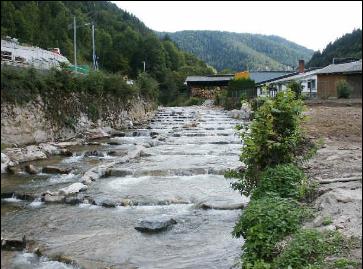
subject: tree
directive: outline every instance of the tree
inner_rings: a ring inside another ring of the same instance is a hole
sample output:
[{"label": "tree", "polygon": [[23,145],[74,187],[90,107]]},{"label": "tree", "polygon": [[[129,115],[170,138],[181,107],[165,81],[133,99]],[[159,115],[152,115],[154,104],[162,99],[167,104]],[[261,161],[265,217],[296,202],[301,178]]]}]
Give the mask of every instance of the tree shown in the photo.
[{"label": "tree", "polygon": [[296,97],[297,98],[298,98],[302,95],[301,94],[303,87],[301,83],[302,82],[298,82],[294,80],[294,81],[289,82],[287,86],[290,89],[295,93]]},{"label": "tree", "polygon": [[15,34],[15,21],[14,23],[15,8],[12,2],[10,1],[3,1],[1,4],[1,34],[2,36],[7,35],[14,36]]},{"label": "tree", "polygon": [[346,80],[339,80],[337,83],[336,87],[337,93],[338,98],[345,98],[345,99],[349,98],[351,94],[353,91],[352,87],[348,84]]}]

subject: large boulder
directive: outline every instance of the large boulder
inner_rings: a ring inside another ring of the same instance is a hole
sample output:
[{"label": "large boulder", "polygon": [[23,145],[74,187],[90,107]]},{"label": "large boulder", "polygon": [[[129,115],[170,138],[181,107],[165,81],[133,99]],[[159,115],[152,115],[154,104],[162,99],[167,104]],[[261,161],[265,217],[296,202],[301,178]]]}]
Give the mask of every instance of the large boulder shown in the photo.
[{"label": "large boulder", "polygon": [[25,166],[25,171],[30,174],[38,174],[40,172],[40,168],[37,167],[31,164],[29,164]]},{"label": "large boulder", "polygon": [[112,136],[110,137],[123,137],[125,136],[125,132],[120,131],[116,130],[112,130],[114,131],[111,131],[110,135]]},{"label": "large boulder", "polygon": [[7,239],[1,238],[1,249],[4,250],[8,250],[15,251],[13,250],[20,251],[21,251],[26,248],[26,239],[24,235],[22,239]]},{"label": "large boulder", "polygon": [[117,206],[117,202],[112,200],[106,199],[107,200],[103,200],[100,204],[102,207],[111,208],[115,208]]},{"label": "large boulder", "polygon": [[1,173],[6,173],[8,168],[9,167],[14,165],[17,164],[12,161],[10,159],[6,154],[2,153],[1,154]]},{"label": "large boulder", "polygon": [[15,162],[21,163],[22,162],[32,161],[41,159],[45,159],[47,158],[47,154],[40,148],[39,147],[34,145],[31,145],[24,148],[13,148],[5,149],[4,153],[8,156],[9,159]]},{"label": "large boulder", "polygon": [[59,190],[59,194],[62,195],[69,196],[67,195],[75,194],[81,191],[87,190],[88,186],[82,183],[78,182],[76,183],[74,183],[67,187],[63,188]]},{"label": "large boulder", "polygon": [[145,220],[140,220],[138,224],[135,228],[137,230],[141,232],[148,233],[156,233],[167,230],[167,229],[171,227],[177,223],[173,218],[167,217],[152,217],[154,218],[143,219]]},{"label": "large boulder", "polygon": [[251,108],[248,103],[243,103],[241,109],[239,110],[234,109],[234,110],[229,111],[228,114],[229,116],[235,119],[248,120],[250,119],[250,116],[252,112]]},{"label": "large boulder", "polygon": [[101,128],[98,128],[94,129],[90,129],[87,131],[86,131],[84,135],[86,139],[93,140],[93,139],[97,139],[101,138],[110,137],[110,136],[106,131]]},{"label": "large boulder", "polygon": [[112,151],[108,151],[107,154],[110,156],[117,156],[122,157],[127,155],[127,153],[128,155],[127,150],[110,150]]},{"label": "large boulder", "polygon": [[43,151],[43,152],[49,156],[54,155],[58,155],[60,154],[60,150],[57,146],[50,144],[46,143],[42,143],[38,145],[39,149]]},{"label": "large boulder", "polygon": [[54,174],[67,174],[69,173],[71,169],[67,168],[52,166],[47,166],[43,167],[42,171],[43,173]]}]

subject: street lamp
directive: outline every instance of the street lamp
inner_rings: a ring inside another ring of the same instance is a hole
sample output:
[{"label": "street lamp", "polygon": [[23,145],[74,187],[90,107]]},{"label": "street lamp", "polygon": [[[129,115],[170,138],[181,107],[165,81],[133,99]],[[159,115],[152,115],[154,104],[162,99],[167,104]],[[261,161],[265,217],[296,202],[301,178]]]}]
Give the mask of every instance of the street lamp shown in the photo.
[{"label": "street lamp", "polygon": [[90,23],[86,23],[85,25],[91,25],[92,27],[92,51],[93,67],[95,71],[97,68],[96,62],[95,45],[95,31],[94,22]]},{"label": "street lamp", "polygon": [[[92,25],[92,47],[93,47],[92,51],[93,67],[95,71],[97,68],[96,56],[95,51],[95,31],[94,22],[90,23],[86,23],[83,25],[76,26],[76,18],[74,15],[73,19],[73,23],[74,39],[74,61],[75,71],[77,74],[77,60],[76,41],[76,29],[85,26]],[[72,29],[72,25],[70,25],[69,24],[68,29]]]}]

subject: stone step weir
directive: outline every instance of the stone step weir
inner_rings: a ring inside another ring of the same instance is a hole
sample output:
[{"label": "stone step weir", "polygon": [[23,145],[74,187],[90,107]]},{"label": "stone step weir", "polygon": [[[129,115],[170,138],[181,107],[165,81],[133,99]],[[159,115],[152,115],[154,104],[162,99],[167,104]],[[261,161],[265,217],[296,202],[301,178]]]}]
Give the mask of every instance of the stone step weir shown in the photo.
[{"label": "stone step weir", "polygon": [[25,234],[35,241],[43,242],[46,246],[45,255],[49,256],[61,254],[75,261],[83,268],[230,268],[239,260],[242,239],[233,238],[231,233],[241,211],[249,200],[230,188],[233,180],[223,178],[226,170],[239,167],[239,155],[242,144],[234,128],[238,121],[229,117],[226,111],[208,106],[162,107],[148,125],[138,129],[126,131],[105,139],[94,145],[85,143],[82,147],[72,149],[73,155],[59,157],[32,164],[38,167],[48,165],[72,168],[69,174],[59,175],[39,174],[29,175],[25,173],[13,175],[1,183],[5,190],[2,194],[2,234],[21,238]]}]

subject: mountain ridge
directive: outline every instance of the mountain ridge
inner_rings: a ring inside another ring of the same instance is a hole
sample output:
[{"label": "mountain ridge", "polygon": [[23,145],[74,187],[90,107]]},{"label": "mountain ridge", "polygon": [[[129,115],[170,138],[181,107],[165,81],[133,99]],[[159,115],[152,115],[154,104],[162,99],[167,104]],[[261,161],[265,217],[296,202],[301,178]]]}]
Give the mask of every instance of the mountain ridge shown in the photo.
[{"label": "mountain ridge", "polygon": [[184,30],[175,32],[155,32],[161,38],[167,36],[177,44],[180,48],[193,54],[220,71],[227,68],[233,71],[248,70],[293,70],[297,65],[299,59],[309,60],[313,53],[313,51],[298,44],[283,38],[276,35],[269,35],[245,33],[240,33],[225,31],[197,30]]}]

